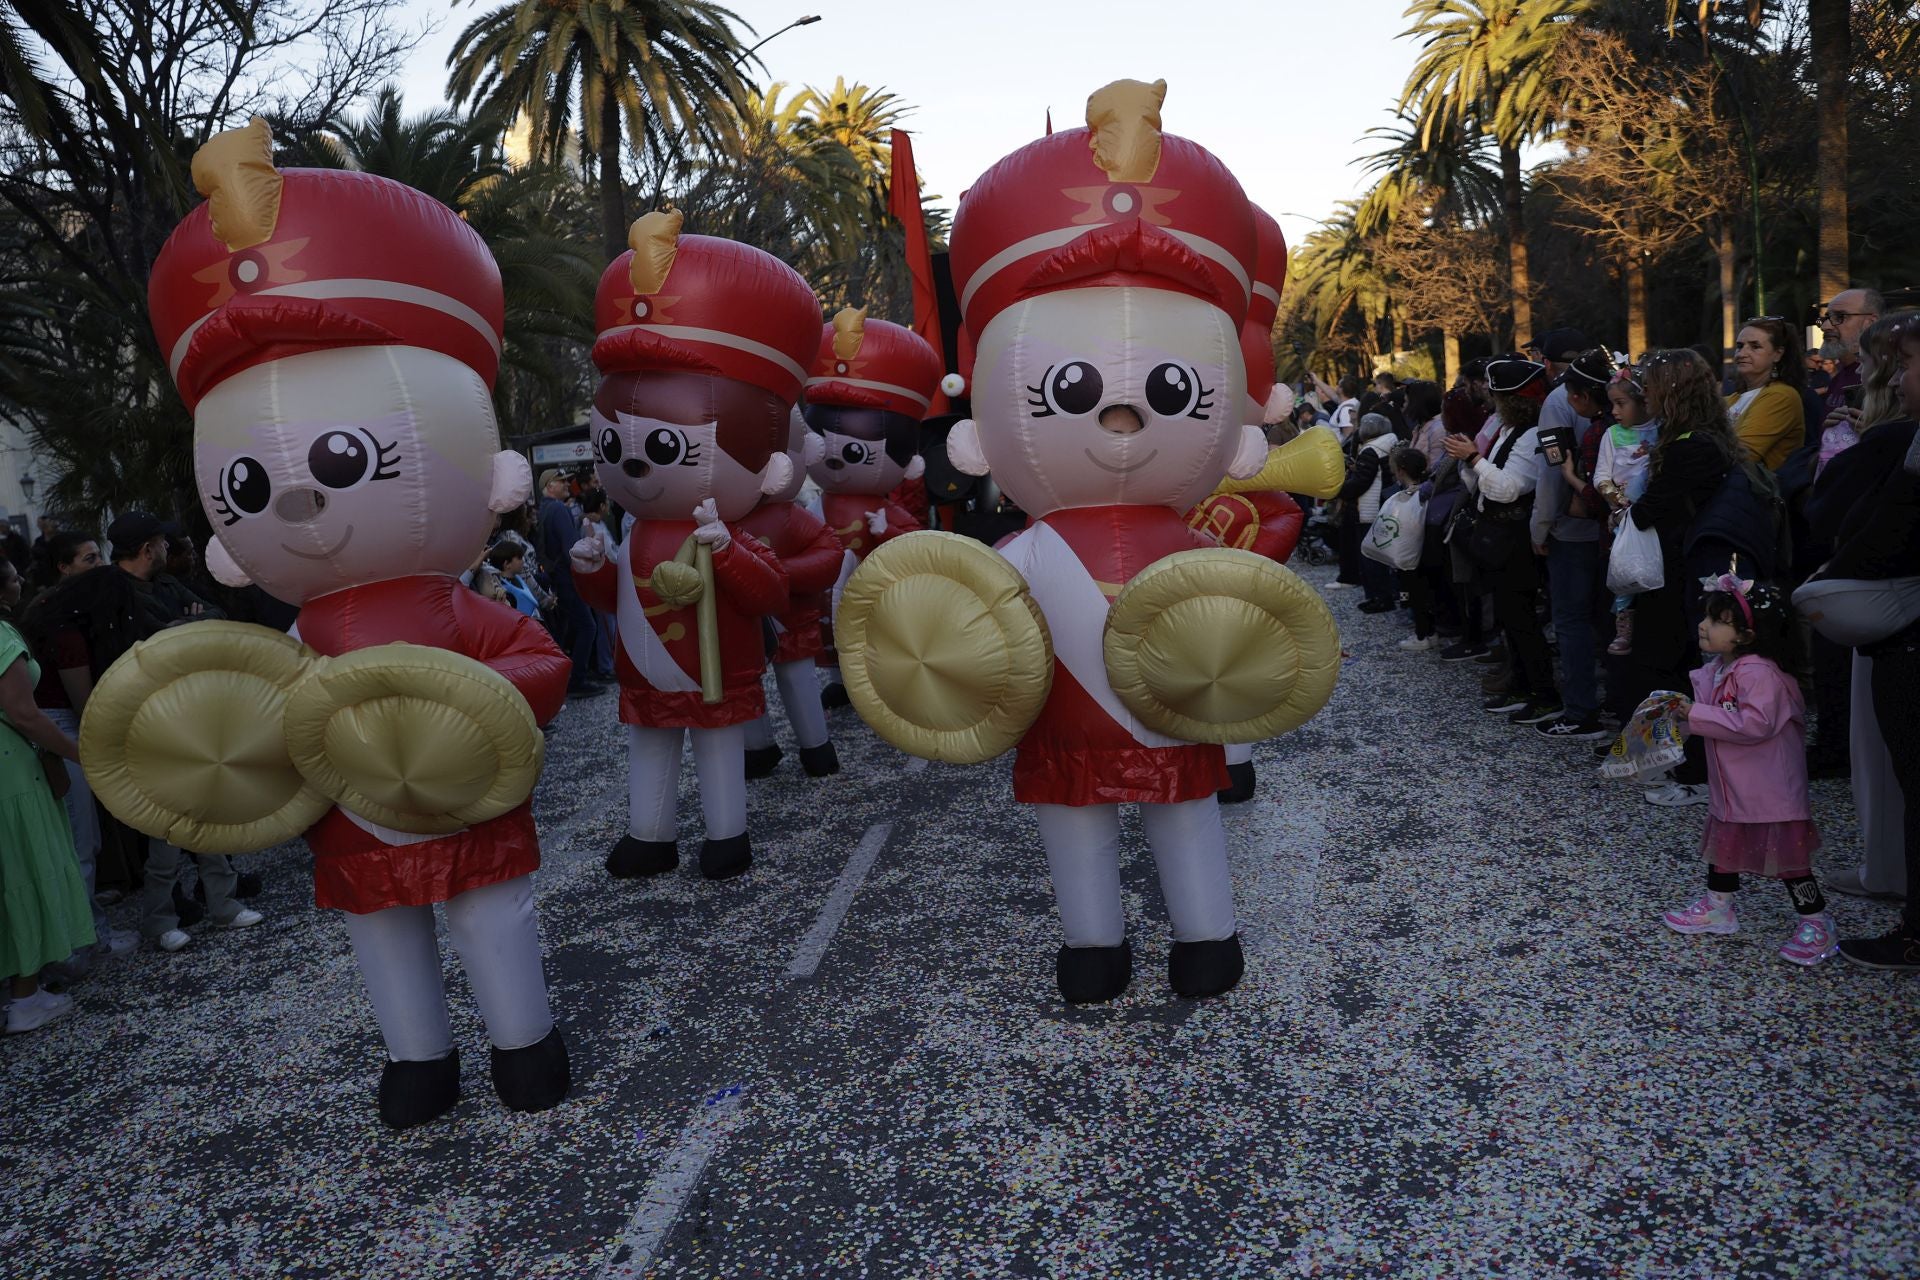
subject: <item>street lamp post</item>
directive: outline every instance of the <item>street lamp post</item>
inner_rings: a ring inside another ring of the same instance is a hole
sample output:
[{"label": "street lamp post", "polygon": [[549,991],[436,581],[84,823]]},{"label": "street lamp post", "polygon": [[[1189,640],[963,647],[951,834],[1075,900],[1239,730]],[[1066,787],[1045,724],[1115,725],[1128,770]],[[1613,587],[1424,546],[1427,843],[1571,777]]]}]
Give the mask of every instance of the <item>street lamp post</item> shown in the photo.
[{"label": "street lamp post", "polygon": [[735,59],[735,65],[738,66],[775,38],[789,30],[802,26],[814,24],[822,20],[821,15],[807,15],[799,18],[777,30],[746,50]]}]

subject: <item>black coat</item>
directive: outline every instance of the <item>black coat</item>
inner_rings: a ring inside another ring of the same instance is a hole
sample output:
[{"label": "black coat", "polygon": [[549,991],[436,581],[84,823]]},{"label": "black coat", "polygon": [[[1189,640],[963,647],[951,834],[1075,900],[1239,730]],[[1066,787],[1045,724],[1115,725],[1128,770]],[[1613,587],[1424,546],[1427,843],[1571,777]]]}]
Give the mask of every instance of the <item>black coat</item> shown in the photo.
[{"label": "black coat", "polygon": [[1635,599],[1634,652],[1638,664],[1660,670],[1686,670],[1696,649],[1695,629],[1698,619],[1689,616],[1692,601],[1698,595],[1696,577],[1726,569],[1731,548],[1712,539],[1695,543],[1691,553],[1686,550],[1687,536],[1697,514],[1719,490],[1732,463],[1714,440],[1692,433],[1669,444],[1650,475],[1646,491],[1630,508],[1630,518],[1642,529],[1652,528],[1660,539],[1665,581],[1659,590],[1642,594]]}]

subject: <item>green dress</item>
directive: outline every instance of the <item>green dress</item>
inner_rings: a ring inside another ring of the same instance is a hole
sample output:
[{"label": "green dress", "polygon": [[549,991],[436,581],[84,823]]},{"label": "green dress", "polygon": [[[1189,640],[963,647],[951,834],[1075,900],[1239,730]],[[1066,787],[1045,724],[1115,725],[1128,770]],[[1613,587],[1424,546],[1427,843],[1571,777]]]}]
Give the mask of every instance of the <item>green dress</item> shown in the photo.
[{"label": "green dress", "polygon": [[[49,787],[36,749],[0,715],[0,977],[37,974],[44,965],[65,958],[96,939],[66,812]],[[0,675],[24,657],[29,684],[37,684],[40,672],[18,630],[0,620]]]}]

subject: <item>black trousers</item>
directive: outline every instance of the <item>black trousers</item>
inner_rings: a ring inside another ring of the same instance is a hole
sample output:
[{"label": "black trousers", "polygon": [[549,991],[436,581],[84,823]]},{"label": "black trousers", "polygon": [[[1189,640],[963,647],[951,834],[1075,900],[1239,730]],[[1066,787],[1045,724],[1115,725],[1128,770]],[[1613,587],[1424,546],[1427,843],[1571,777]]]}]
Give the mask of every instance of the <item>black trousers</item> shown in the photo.
[{"label": "black trousers", "polygon": [[1920,704],[1920,638],[1873,653],[1872,692],[1874,710],[1904,797],[1904,849],[1908,894],[1903,920],[1909,930],[1920,929],[1920,717],[1914,716],[1914,708]]},{"label": "black trousers", "polygon": [[1844,761],[1849,755],[1852,658],[1852,649],[1837,644],[1814,630],[1811,639],[1812,679],[1814,698],[1814,743],[1810,754],[1822,761]]},{"label": "black trousers", "polygon": [[1337,581],[1359,586],[1363,583],[1364,559],[1361,553],[1362,537],[1362,528],[1350,507],[1342,515],[1337,527],[1336,547],[1338,559]]},{"label": "black trousers", "polygon": [[1493,605],[1496,623],[1504,633],[1513,668],[1515,693],[1525,693],[1534,702],[1553,702],[1557,696],[1549,650],[1536,612],[1541,573],[1531,547],[1525,544],[1524,533],[1505,564],[1493,572]]}]

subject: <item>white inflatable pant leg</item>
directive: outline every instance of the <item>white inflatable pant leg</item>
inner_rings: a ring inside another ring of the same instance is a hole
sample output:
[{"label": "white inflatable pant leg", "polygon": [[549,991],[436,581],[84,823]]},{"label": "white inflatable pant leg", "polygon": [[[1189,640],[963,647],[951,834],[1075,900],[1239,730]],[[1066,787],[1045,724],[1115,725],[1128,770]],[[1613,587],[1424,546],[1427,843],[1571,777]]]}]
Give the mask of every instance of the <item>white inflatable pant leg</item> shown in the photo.
[{"label": "white inflatable pant leg", "polygon": [[1253,744],[1228,744],[1224,746],[1225,762],[1229,765],[1251,763],[1253,756]]},{"label": "white inflatable pant leg", "polygon": [[798,746],[804,749],[821,746],[829,740],[829,730],[821,699],[819,682],[815,674],[817,662],[810,657],[790,662],[776,664],[774,671],[782,702]]},{"label": "white inflatable pant leg", "polygon": [[1142,823],[1155,860],[1174,938],[1183,942],[1224,940],[1236,931],[1232,884],[1226,850],[1225,834],[1216,797],[1210,797],[1178,804],[1140,804]]},{"label": "white inflatable pant leg", "polygon": [[390,1058],[396,1061],[429,1061],[442,1059],[452,1052],[453,1042],[431,906],[404,906],[362,914],[345,913],[346,928]]},{"label": "white inflatable pant leg", "polygon": [[678,786],[685,729],[663,729],[628,725],[630,836],[641,841],[670,842],[676,840],[678,824],[677,811]]},{"label": "white inflatable pant leg", "polygon": [[770,713],[745,723],[742,727],[746,750],[763,750],[775,745],[775,737],[771,727]]},{"label": "white inflatable pant leg", "polygon": [[530,876],[523,876],[473,889],[447,900],[445,908],[449,929],[492,1044],[502,1050],[525,1048],[544,1039],[554,1026],[545,978]]},{"label": "white inflatable pant leg", "polygon": [[740,725],[719,728],[691,730],[693,753],[707,838],[711,840],[730,839],[747,831],[747,811],[744,769],[745,736]]},{"label": "white inflatable pant leg", "polygon": [[1047,854],[1049,869],[1066,944],[1073,947],[1116,946],[1124,941],[1125,929],[1119,870],[1119,817],[1117,805],[1073,806],[1037,804],[1032,807]]}]

